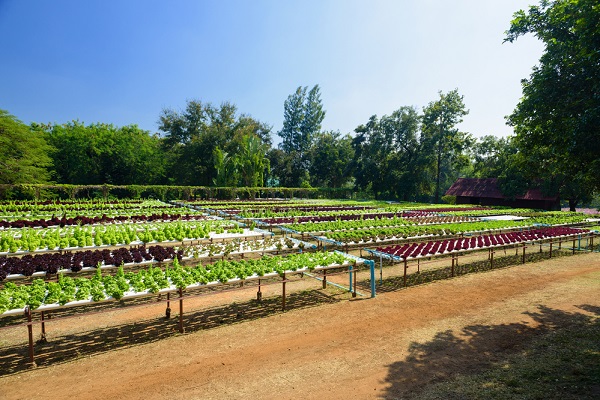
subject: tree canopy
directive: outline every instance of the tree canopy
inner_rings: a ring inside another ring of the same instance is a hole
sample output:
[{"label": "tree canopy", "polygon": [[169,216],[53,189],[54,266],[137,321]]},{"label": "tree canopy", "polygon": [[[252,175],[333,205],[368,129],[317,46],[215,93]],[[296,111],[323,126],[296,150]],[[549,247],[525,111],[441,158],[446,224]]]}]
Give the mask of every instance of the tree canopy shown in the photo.
[{"label": "tree canopy", "polygon": [[48,155],[50,148],[44,139],[43,135],[33,130],[8,112],[0,109],[0,149],[0,183],[6,184],[29,183],[46,183],[50,180],[50,175],[48,171],[51,165],[52,161]]},{"label": "tree canopy", "polygon": [[569,199],[571,209],[600,189],[600,141],[600,21],[600,3],[596,0],[560,0],[550,1],[542,0],[539,6],[531,6],[527,11],[521,10],[515,13],[504,41],[512,42],[523,35],[532,34],[543,42],[545,47],[538,65],[534,66],[530,78],[522,80],[523,96],[513,113],[508,118],[508,123],[515,128],[517,146],[528,162],[525,169],[530,176],[541,178],[545,181],[545,189]]}]

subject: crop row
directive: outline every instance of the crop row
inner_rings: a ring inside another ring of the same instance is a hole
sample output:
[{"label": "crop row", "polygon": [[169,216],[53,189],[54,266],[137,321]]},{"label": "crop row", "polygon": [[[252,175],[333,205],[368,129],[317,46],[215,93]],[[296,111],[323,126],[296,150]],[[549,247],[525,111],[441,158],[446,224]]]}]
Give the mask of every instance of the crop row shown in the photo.
[{"label": "crop row", "polygon": [[503,246],[531,241],[548,239],[567,236],[579,235],[588,232],[581,229],[577,229],[565,227],[554,227],[550,228],[534,229],[527,231],[485,235],[464,238],[432,241],[408,244],[383,247],[378,247],[376,251],[397,257],[402,260],[412,258],[431,256],[452,252],[487,248],[495,246]]},{"label": "crop row", "polygon": [[123,201],[115,202],[93,201],[85,201],[65,203],[63,202],[20,202],[6,201],[0,202],[0,214],[21,213],[47,213],[51,212],[60,213],[71,211],[125,210],[134,209],[142,209],[147,210],[171,208],[175,206],[155,200],[146,200],[144,201]]},{"label": "crop row", "polygon": [[249,217],[257,214],[261,214],[267,217],[270,216],[269,214],[275,215],[288,212],[302,213],[311,212],[327,212],[350,211],[362,211],[375,209],[375,207],[369,206],[309,206],[301,205],[303,206],[298,206],[280,207],[282,206],[268,208],[246,209],[224,209],[223,211],[231,215],[239,215],[243,217]]},{"label": "crop row", "polygon": [[279,217],[258,219],[261,223],[272,226],[289,224],[306,223],[313,222],[311,223],[336,221],[338,220],[343,221],[350,221],[363,219],[367,220],[381,218],[403,217],[405,214],[402,212],[389,212],[387,213],[371,213],[331,215],[304,216],[294,217]]},{"label": "crop row", "polygon": [[441,224],[401,226],[397,227],[365,229],[361,230],[334,232],[327,233],[325,236],[330,239],[346,243],[353,242],[366,242],[386,239],[414,237],[428,235],[453,235],[468,232],[474,232],[488,230],[494,230],[530,226],[542,223],[550,225],[564,224],[582,222],[580,218],[563,217],[558,216],[539,219],[535,218],[519,221],[489,221]]},{"label": "crop row", "polygon": [[227,242],[197,244],[188,246],[175,247],[156,245],[147,247],[143,246],[128,248],[122,247],[114,250],[104,249],[88,250],[76,252],[28,254],[21,257],[12,257],[0,256],[0,282],[10,275],[32,276],[35,272],[50,275],[66,272],[78,272],[84,269],[103,267],[117,267],[123,264],[137,264],[151,262],[161,262],[171,260],[176,256],[180,259],[222,256],[227,256],[232,253],[240,253],[256,251],[270,251],[305,247],[304,243],[288,238],[273,239],[269,238],[250,241],[235,240]]},{"label": "crop row", "polygon": [[122,264],[139,263],[151,261],[161,262],[172,259],[176,256],[184,257],[184,250],[157,245],[148,247],[142,246],[131,248],[121,248],[113,250],[106,249],[100,250],[89,250],[78,252],[28,254],[21,257],[0,257],[0,281],[5,279],[9,275],[18,275],[31,276],[37,272],[44,272],[51,275],[56,274],[63,269],[72,272],[77,272],[83,269],[101,266],[118,266]]},{"label": "crop row", "polygon": [[119,268],[116,275],[103,275],[99,268],[93,278],[71,277],[60,275],[58,282],[47,282],[36,278],[31,285],[17,285],[8,281],[0,292],[0,313],[15,309],[22,309],[26,306],[35,309],[43,305],[58,304],[62,305],[75,301],[100,301],[108,299],[120,299],[129,294],[140,293],[158,293],[161,289],[174,288],[185,288],[195,285],[200,286],[215,282],[225,283],[234,279],[246,279],[253,276],[261,277],[273,273],[283,274],[287,271],[294,271],[334,265],[341,265],[352,261],[341,253],[317,252],[319,253],[300,253],[284,257],[278,256],[263,257],[257,260],[219,261],[212,264],[183,267],[174,261],[173,268],[160,269],[152,267],[135,272],[124,272],[123,267]]},{"label": "crop row", "polygon": [[19,251],[55,250],[70,248],[111,245],[125,245],[143,243],[171,241],[182,241],[186,239],[199,239],[208,238],[211,233],[220,234],[224,233],[235,234],[240,234],[245,231],[237,225],[233,224],[229,221],[211,221],[179,222],[167,223],[148,223],[139,228],[134,225],[111,225],[59,228],[34,229],[26,228],[16,231],[0,231],[0,252],[6,252],[15,253]]},{"label": "crop row", "polygon": [[347,220],[344,221],[340,220],[328,222],[313,222],[293,224],[285,226],[298,232],[308,233],[313,232],[328,232],[352,230],[370,228],[391,227],[417,225],[438,224],[443,224],[480,221],[467,217],[458,217],[450,216],[442,217],[437,216],[433,217],[403,217],[381,218],[369,219]]},{"label": "crop row", "polygon": [[163,213],[157,214],[123,215],[110,217],[105,214],[101,216],[95,216],[91,217],[79,215],[74,217],[61,217],[63,218],[54,217],[50,219],[38,219],[36,220],[22,219],[10,221],[0,220],[0,227],[5,229],[12,228],[20,229],[23,228],[36,228],[60,227],[80,225],[106,224],[127,222],[136,223],[141,222],[172,221],[181,220],[186,221],[207,219],[207,217],[199,213],[195,214],[172,213],[172,214]]}]

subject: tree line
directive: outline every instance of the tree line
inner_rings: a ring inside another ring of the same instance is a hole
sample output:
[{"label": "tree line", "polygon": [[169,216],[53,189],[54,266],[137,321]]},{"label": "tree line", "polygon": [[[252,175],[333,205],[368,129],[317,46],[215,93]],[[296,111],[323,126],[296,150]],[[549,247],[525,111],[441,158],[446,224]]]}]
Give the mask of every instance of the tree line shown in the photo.
[{"label": "tree line", "polygon": [[[478,138],[457,128],[468,113],[463,97],[457,89],[443,93],[424,107],[402,106],[388,115],[373,115],[350,134],[322,130],[322,123],[326,115],[319,86],[300,87],[284,101],[284,119],[282,128],[274,133],[272,126],[240,112],[234,104],[226,102],[218,106],[198,100],[188,100],[184,110],[163,109],[158,117],[158,133],[152,133],[133,125],[119,127],[105,123],[86,124],[77,120],[61,124],[23,123],[7,111],[0,110],[0,143],[5,150],[0,154],[0,184],[29,183],[140,185],[181,185],[227,187],[348,187],[379,199],[417,200],[439,202],[446,190],[458,177],[499,178],[502,190],[509,196],[517,196],[533,185],[542,185],[544,191],[568,199],[572,207],[591,198],[600,188],[599,86],[600,78],[600,10],[594,0],[554,0],[516,12],[506,33],[505,42],[512,42],[522,35],[533,34],[546,45],[543,55],[528,79],[522,80],[523,96],[506,122],[514,128],[515,135],[505,138],[486,135]],[[278,145],[273,144],[273,136],[279,137]]]}]

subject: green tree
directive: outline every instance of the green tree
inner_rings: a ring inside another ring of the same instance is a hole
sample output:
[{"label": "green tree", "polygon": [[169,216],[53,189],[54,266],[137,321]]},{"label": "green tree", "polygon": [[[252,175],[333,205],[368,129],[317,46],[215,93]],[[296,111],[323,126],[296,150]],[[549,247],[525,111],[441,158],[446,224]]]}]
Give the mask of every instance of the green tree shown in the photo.
[{"label": "green tree", "polygon": [[244,114],[238,115],[236,106],[226,102],[217,107],[197,100],[189,100],[184,111],[178,112],[171,109],[164,109],[159,118],[159,130],[164,133],[163,143],[167,158],[167,170],[170,177],[170,183],[193,185],[210,185],[222,180],[217,169],[219,160],[215,159],[216,150],[227,153],[232,161],[236,156],[237,152],[241,149],[245,136],[252,135],[258,137],[263,144],[268,147],[271,142],[271,127]]},{"label": "green tree", "polygon": [[48,183],[50,176],[48,169],[51,165],[52,161],[48,155],[51,148],[44,139],[43,135],[28,126],[6,111],[0,109],[0,147],[2,150],[0,153],[0,183],[7,184],[32,183]]},{"label": "green tree", "polygon": [[466,167],[470,163],[465,153],[472,140],[471,135],[459,131],[455,126],[462,121],[462,117],[468,114],[462,97],[456,89],[445,94],[440,91],[438,100],[431,102],[423,109],[422,129],[428,149],[428,153],[433,156],[431,166],[435,182],[434,197],[434,202],[439,204],[442,186],[448,187],[458,176],[461,169]]},{"label": "green tree", "polygon": [[298,87],[295,93],[289,96],[284,103],[284,120],[282,129],[277,134],[282,138],[281,149],[289,155],[291,172],[290,176],[281,176],[282,185],[299,187],[303,183],[308,183],[309,177],[308,173],[311,164],[310,151],[316,134],[320,132],[325,113],[320,96],[320,87],[316,84],[309,92],[307,87]]},{"label": "green tree", "polygon": [[420,199],[422,195],[429,192],[426,171],[428,159],[423,151],[424,142],[420,130],[420,117],[415,107],[402,107],[388,116],[383,116],[380,120],[374,114],[366,124],[355,128],[356,135],[352,143],[355,150],[355,154],[353,166],[355,171],[355,182],[357,187],[362,190],[372,190],[377,198],[394,198],[406,201]]},{"label": "green tree", "polygon": [[78,121],[73,121],[65,124],[55,125],[35,125],[36,129],[44,132],[46,139],[53,149],[50,154],[52,158],[54,167],[53,172],[58,183],[74,184],[113,184],[117,185],[140,184],[153,184],[160,183],[164,174],[164,160],[159,137],[139,128],[135,124],[119,128],[111,124],[99,123],[87,125]]},{"label": "green tree", "polygon": [[228,153],[223,151],[218,146],[214,151],[214,166],[216,170],[216,176],[213,180],[213,184],[218,187],[230,187],[237,186],[239,175],[237,161],[236,159],[231,157]]},{"label": "green tree", "polygon": [[241,144],[236,156],[240,175],[241,185],[247,187],[254,187],[263,186],[265,174],[269,168],[269,160],[266,155],[268,147],[259,137],[253,134],[243,136]]},{"label": "green tree", "polygon": [[512,138],[497,137],[492,135],[486,135],[474,141],[470,149],[470,154],[473,164],[473,169],[470,175],[476,178],[496,178],[502,174],[507,168],[511,158],[517,151]]},{"label": "green tree", "polygon": [[352,177],[352,161],[354,157],[354,150],[352,146],[352,138],[348,135],[341,137],[340,132],[325,132],[316,134],[311,152],[311,158],[312,162],[310,171],[311,185],[317,187],[330,187],[337,188],[341,187],[349,181]]},{"label": "green tree", "polygon": [[515,13],[509,29],[506,33],[505,41],[511,42],[530,32],[544,43],[545,48],[538,65],[534,67],[530,77],[522,81],[523,95],[515,110],[508,118],[508,124],[514,127],[517,144],[525,159],[529,161],[527,170],[531,177],[543,179],[545,188],[569,200],[570,207],[573,211],[579,202],[589,197],[600,188],[600,132],[600,60],[600,3],[596,0],[562,0],[544,1],[538,6],[531,6],[527,12],[521,10]]}]

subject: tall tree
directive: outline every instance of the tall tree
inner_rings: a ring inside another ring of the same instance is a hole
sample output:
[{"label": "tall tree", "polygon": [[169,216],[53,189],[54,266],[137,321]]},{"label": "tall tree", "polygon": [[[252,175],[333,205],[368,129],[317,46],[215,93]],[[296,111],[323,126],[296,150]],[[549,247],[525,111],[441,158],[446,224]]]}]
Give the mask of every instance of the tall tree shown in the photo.
[{"label": "tall tree", "polygon": [[266,155],[268,147],[257,135],[251,134],[243,136],[241,144],[236,156],[239,167],[240,179],[241,186],[254,187],[263,186],[265,173],[269,168],[269,160]]},{"label": "tall tree", "polygon": [[311,163],[310,156],[310,152],[315,136],[321,129],[321,124],[325,116],[325,112],[320,97],[320,88],[316,84],[310,91],[305,87],[298,87],[295,93],[289,96],[284,103],[284,120],[282,129],[277,134],[282,138],[281,149],[288,154],[290,158],[292,173],[289,177],[282,177],[282,184],[289,186],[300,186],[303,182],[308,183],[309,177],[308,173]]},{"label": "tall tree", "polygon": [[473,142],[470,148],[473,166],[472,176],[478,178],[497,178],[507,167],[511,156],[517,152],[514,142],[511,138],[498,137],[491,135],[486,135]]},{"label": "tall tree", "polygon": [[434,157],[432,163],[435,180],[434,202],[439,204],[443,177],[453,181],[457,177],[452,174],[469,163],[464,152],[471,140],[470,135],[459,131],[456,127],[468,113],[461,96],[456,89],[445,94],[440,91],[438,100],[430,103],[423,111],[423,125],[422,130],[431,153]]},{"label": "tall tree", "polygon": [[46,183],[50,178],[48,170],[52,162],[48,154],[51,149],[44,139],[43,135],[23,123],[14,116],[5,111],[0,109],[0,149],[0,183],[6,184],[29,183]]},{"label": "tall tree", "polygon": [[423,138],[420,133],[420,117],[415,107],[402,107],[388,116],[383,116],[380,120],[374,114],[366,124],[355,128],[356,135],[352,142],[355,152],[354,163],[356,186],[363,190],[372,190],[377,198],[394,198],[402,200],[415,200],[423,193],[428,191],[425,172],[427,159],[422,150],[423,144]]},{"label": "tall tree", "polygon": [[223,181],[218,175],[222,168],[217,150],[226,153],[232,162],[242,147],[245,136],[250,135],[258,137],[263,144],[268,147],[271,141],[270,135],[271,127],[244,114],[238,115],[236,106],[226,102],[217,107],[197,100],[189,100],[184,111],[178,112],[171,109],[164,109],[159,118],[159,130],[164,133],[163,144],[168,158],[167,167],[168,174],[171,183],[208,186]]},{"label": "tall tree", "polygon": [[140,128],[135,125],[131,125],[119,128],[110,124],[99,123],[87,125],[78,121],[73,121],[69,123],[57,125],[38,125],[36,128],[44,131],[46,139],[54,148],[50,153],[54,164],[53,172],[58,183],[81,184],[156,184],[162,181],[164,174],[164,161],[159,138]]},{"label": "tall tree", "polygon": [[600,61],[600,5],[597,0],[542,0],[539,6],[531,6],[527,12],[521,10],[515,13],[509,29],[506,33],[505,41],[512,42],[529,32],[542,41],[545,48],[538,65],[534,67],[530,77],[522,81],[523,95],[515,110],[508,118],[508,122],[515,130],[517,143],[526,160],[530,161],[527,169],[531,176],[544,179],[546,188],[553,188],[554,192],[569,200],[570,208],[574,210],[579,201],[589,197],[600,188],[600,133]]},{"label": "tall tree", "polygon": [[340,132],[324,132],[316,134],[313,146],[311,150],[311,160],[312,160],[310,173],[311,181],[311,185],[317,187],[330,187],[337,188],[341,187],[349,181],[352,177],[352,161],[354,157],[354,150],[352,146],[352,137],[348,135],[341,137]]}]

